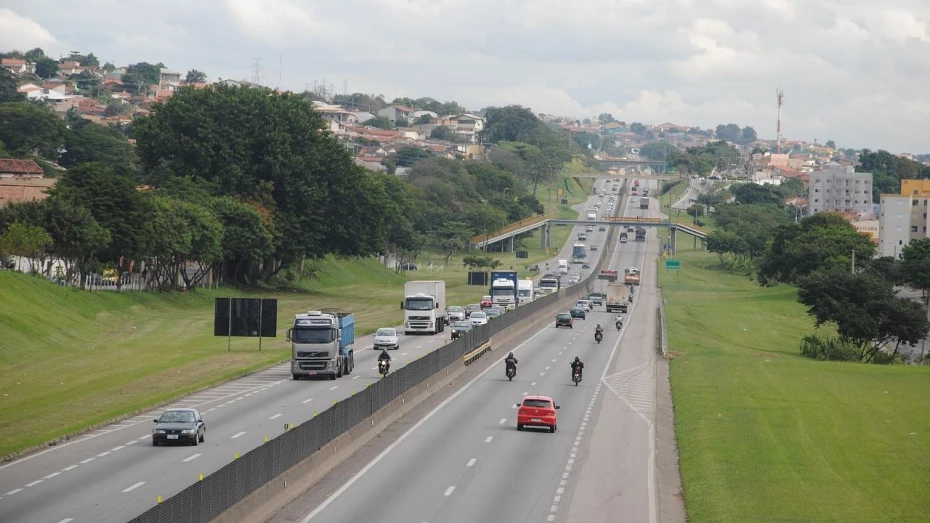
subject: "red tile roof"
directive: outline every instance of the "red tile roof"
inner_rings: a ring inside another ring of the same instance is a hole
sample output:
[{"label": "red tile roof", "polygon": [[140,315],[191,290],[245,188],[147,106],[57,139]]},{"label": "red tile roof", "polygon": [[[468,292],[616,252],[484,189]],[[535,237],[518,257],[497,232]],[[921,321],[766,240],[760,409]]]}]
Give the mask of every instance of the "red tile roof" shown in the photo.
[{"label": "red tile roof", "polygon": [[406,112],[412,112],[412,109],[402,105],[394,105],[395,108],[401,111]]},{"label": "red tile roof", "polygon": [[12,58],[2,58],[2,65],[9,66],[22,66],[26,64],[26,62],[24,59]]},{"label": "red tile roof", "polygon": [[8,159],[0,159],[0,173],[4,174],[25,175],[43,175],[44,171],[37,163],[32,160]]}]

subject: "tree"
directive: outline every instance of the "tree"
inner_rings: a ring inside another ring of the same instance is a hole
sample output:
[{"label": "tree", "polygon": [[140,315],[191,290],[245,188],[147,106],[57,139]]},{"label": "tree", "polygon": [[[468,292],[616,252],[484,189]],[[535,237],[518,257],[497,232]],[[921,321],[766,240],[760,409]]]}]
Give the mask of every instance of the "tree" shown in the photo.
[{"label": "tree", "polygon": [[58,159],[60,149],[64,142],[66,128],[64,122],[50,111],[40,106],[28,103],[1,103],[0,108],[0,142],[3,142],[10,153],[18,157],[22,157],[38,154],[50,160],[54,161]]},{"label": "tree", "polygon": [[51,58],[45,57],[46,58],[41,58],[35,61],[35,74],[39,77],[45,79],[53,78],[59,74],[59,66],[57,62]]},{"label": "tree", "polygon": [[815,317],[817,327],[830,323],[836,324],[838,333],[843,341],[858,348],[860,361],[870,361],[881,348],[892,342],[914,345],[925,337],[930,328],[925,312],[920,304],[908,299],[896,297],[891,284],[871,273],[861,273],[853,274],[841,268],[829,268],[815,271],[800,280],[799,301],[807,306],[809,314]]},{"label": "tree", "polygon": [[435,242],[434,246],[442,252],[444,256],[444,262],[447,266],[451,258],[454,254],[465,247],[466,243],[469,239],[468,228],[468,223],[457,221],[446,221],[435,232],[432,236]]},{"label": "tree", "polygon": [[196,69],[192,69],[187,72],[185,79],[188,84],[199,83],[203,83],[207,81],[207,75],[203,72]]},{"label": "tree", "polygon": [[740,143],[742,136],[742,130],[738,125],[731,123],[726,125],[722,124],[716,126],[715,134],[718,140],[735,143]]},{"label": "tree", "polygon": [[84,288],[87,276],[97,268],[100,255],[111,245],[111,235],[93,216],[90,211],[76,202],[58,198],[43,201],[44,225],[52,239],[50,255],[62,260],[65,267],[65,280],[70,281],[77,274],[80,288]]},{"label": "tree", "polygon": [[364,125],[380,129],[390,130],[395,128],[394,124],[385,116],[375,116],[375,117],[365,121]]},{"label": "tree", "polygon": [[230,197],[226,196],[212,199],[209,206],[223,227],[222,248],[222,263],[230,265],[221,271],[233,281],[254,282],[254,274],[246,274],[261,262],[273,254],[273,237],[266,226],[262,215],[256,207]]},{"label": "tree", "polygon": [[43,58],[46,58],[46,55],[43,49],[36,47],[24,53],[23,58],[28,62],[34,63]]},{"label": "tree", "polygon": [[415,119],[414,124],[417,125],[427,125],[431,123],[431,116],[428,114],[423,114]]},{"label": "tree", "polygon": [[[612,114],[608,113],[601,113],[598,117],[598,122],[601,124],[608,124],[606,123],[616,122]],[[590,123],[590,120],[585,119],[587,123]]]},{"label": "tree", "polygon": [[397,166],[402,167],[410,167],[419,161],[433,156],[431,152],[412,146],[405,146],[396,151],[396,156]]},{"label": "tree", "polygon": [[836,150],[837,148],[834,140],[827,140],[825,144],[826,147],[832,149]]},{"label": "tree", "polygon": [[903,280],[913,288],[921,291],[924,303],[928,310],[928,314],[930,314],[930,239],[926,238],[922,238],[911,242],[902,249],[901,258],[901,265]]},{"label": "tree", "polygon": [[839,214],[821,213],[804,219],[800,223],[784,225],[778,228],[766,252],[760,268],[759,277],[760,282],[796,282],[817,270],[826,270],[832,267],[847,269],[851,266],[851,254],[854,250],[858,259],[867,260],[873,258],[876,248],[869,238],[859,232]]},{"label": "tree", "polygon": [[545,127],[543,123],[530,109],[517,105],[511,105],[500,108],[492,107],[487,109],[485,127],[481,134],[481,141],[488,143],[511,142],[520,142],[533,143]]},{"label": "tree", "polygon": [[740,138],[739,143],[746,145],[750,144],[757,141],[758,137],[756,131],[751,126],[747,126],[742,129]]},{"label": "tree", "polygon": [[630,131],[638,135],[643,136],[647,133],[648,129],[644,124],[638,122],[634,122],[630,124]]},{"label": "tree", "polygon": [[80,93],[90,97],[99,97],[103,92],[102,83],[102,79],[88,70],[82,70],[82,71],[70,77],[69,80],[75,83]]},{"label": "tree", "polygon": [[452,141],[455,139],[455,131],[449,127],[445,126],[438,126],[432,130],[430,134],[430,139]]},{"label": "tree", "polygon": [[136,161],[135,149],[117,129],[91,122],[87,120],[81,120],[72,125],[65,138],[65,151],[60,160],[61,165],[69,168],[83,163],[96,162],[101,162],[117,170],[123,170],[134,168]]},{"label": "tree", "polygon": [[16,221],[9,225],[0,237],[0,252],[6,253],[30,259],[30,272],[37,273],[42,264],[35,260],[43,258],[52,240],[48,233],[40,226]]},{"label": "tree", "polygon": [[695,224],[698,219],[704,215],[704,206],[695,203],[689,207],[686,211],[688,215],[692,216],[694,219]]},{"label": "tree", "polygon": [[[98,255],[100,261],[109,264],[122,274],[131,260],[141,261],[150,254],[153,238],[152,206],[145,194],[137,189],[138,182],[129,175],[116,171],[111,166],[98,162],[80,164],[59,176],[56,185],[49,192],[49,200],[63,200],[85,207],[99,224],[110,233],[111,239],[109,246]],[[161,232],[174,230],[169,228],[155,229]]]},{"label": "tree", "polygon": [[11,102],[22,102],[26,100],[25,94],[20,93],[16,90],[18,89],[16,77],[6,69],[0,67],[0,103]]},{"label": "tree", "polygon": [[121,80],[129,92],[140,93],[146,92],[149,86],[155,84],[159,84],[161,76],[160,75],[161,68],[165,65],[161,63],[153,64],[145,62],[129,65],[126,73],[122,76]]},{"label": "tree", "polygon": [[669,150],[673,153],[678,151],[674,146],[670,147],[668,146],[667,142],[650,142],[640,146],[640,155],[651,160],[667,159]]},{"label": "tree", "polygon": [[752,183],[746,183],[742,184],[736,184],[730,187],[730,191],[740,204],[770,204],[778,206],[782,206],[783,202],[783,197],[774,189],[768,185],[763,185]]}]

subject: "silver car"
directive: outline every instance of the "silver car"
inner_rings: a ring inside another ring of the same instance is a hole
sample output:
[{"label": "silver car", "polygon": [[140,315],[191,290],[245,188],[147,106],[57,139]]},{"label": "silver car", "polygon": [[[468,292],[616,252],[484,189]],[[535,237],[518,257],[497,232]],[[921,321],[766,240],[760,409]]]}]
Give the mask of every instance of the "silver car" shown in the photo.
[{"label": "silver car", "polygon": [[373,349],[378,350],[386,349],[390,350],[395,350],[399,348],[398,333],[396,328],[379,328],[374,335]]}]

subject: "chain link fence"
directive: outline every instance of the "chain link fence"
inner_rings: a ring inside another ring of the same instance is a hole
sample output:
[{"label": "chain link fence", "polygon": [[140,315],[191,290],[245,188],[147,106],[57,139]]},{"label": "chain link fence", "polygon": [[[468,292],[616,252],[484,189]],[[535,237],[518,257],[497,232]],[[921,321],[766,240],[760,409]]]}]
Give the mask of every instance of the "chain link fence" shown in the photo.
[{"label": "chain link fence", "polygon": [[376,412],[417,385],[453,365],[462,365],[463,356],[497,335],[565,300],[577,298],[592,290],[600,270],[613,256],[614,240],[609,233],[603,253],[590,276],[579,284],[565,288],[508,312],[473,330],[428,354],[393,371],[367,388],[348,397],[303,423],[270,440],[153,507],[129,523],[194,523],[209,522],[243,499],[371,416]]}]

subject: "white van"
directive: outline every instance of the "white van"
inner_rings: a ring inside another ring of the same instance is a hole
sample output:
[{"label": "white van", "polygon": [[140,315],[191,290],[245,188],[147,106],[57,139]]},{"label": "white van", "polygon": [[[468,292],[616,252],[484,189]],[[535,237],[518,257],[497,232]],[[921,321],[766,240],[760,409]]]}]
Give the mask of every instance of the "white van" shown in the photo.
[{"label": "white van", "polygon": [[523,305],[533,301],[535,297],[534,294],[534,283],[532,279],[523,279],[518,281],[518,304]]},{"label": "white van", "polygon": [[558,261],[558,269],[560,274],[568,274],[568,270],[569,266],[567,260],[562,259]]}]

